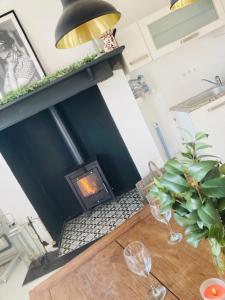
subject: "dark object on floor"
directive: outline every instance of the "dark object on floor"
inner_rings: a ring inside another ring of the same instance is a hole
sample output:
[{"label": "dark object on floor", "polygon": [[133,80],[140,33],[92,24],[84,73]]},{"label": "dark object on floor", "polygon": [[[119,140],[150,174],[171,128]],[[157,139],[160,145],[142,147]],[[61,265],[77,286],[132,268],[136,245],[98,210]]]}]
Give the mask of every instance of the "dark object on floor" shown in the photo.
[{"label": "dark object on floor", "polygon": [[57,250],[53,252],[48,253],[40,259],[31,263],[27,274],[23,283],[23,285],[24,285],[35,280],[36,279],[45,275],[63,266],[81,253],[88,248],[97,241],[98,240],[91,242],[84,246],[65,255],[60,257],[59,255],[59,251]]},{"label": "dark object on floor", "polygon": [[40,235],[38,233],[33,224],[33,221],[28,217],[27,216],[28,222],[28,224],[32,229],[34,233],[43,247],[45,254],[46,254],[48,253],[45,247],[49,245],[49,243],[41,239]]}]

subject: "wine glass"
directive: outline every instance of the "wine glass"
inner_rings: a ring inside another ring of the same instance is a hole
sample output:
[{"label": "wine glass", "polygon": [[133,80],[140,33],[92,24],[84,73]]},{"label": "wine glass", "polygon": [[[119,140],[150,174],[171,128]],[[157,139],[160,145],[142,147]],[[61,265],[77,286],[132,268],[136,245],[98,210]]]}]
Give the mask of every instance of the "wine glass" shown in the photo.
[{"label": "wine glass", "polygon": [[181,233],[175,232],[174,232],[172,227],[170,223],[170,220],[172,216],[172,211],[170,210],[166,211],[168,212],[162,213],[160,211],[160,204],[158,200],[153,198],[149,198],[151,199],[148,199],[151,213],[154,218],[160,222],[161,222],[167,225],[169,231],[168,244],[173,245],[177,244],[181,242],[183,237]]},{"label": "wine glass", "polygon": [[[150,271],[151,271],[152,263],[151,257],[149,252],[142,242],[138,241],[135,241],[131,243],[124,249],[124,257],[128,267],[132,272],[140,276],[145,277],[149,277]],[[156,285],[152,284],[149,293],[149,300],[162,300],[165,298],[166,294],[166,288],[160,284]]]}]

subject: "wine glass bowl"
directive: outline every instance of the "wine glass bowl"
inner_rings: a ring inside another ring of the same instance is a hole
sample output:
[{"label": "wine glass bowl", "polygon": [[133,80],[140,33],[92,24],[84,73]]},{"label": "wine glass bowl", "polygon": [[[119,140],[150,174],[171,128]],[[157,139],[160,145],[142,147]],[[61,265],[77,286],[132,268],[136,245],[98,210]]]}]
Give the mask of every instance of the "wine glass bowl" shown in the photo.
[{"label": "wine glass bowl", "polygon": [[169,223],[172,216],[172,214],[171,210],[169,210],[165,213],[161,213],[160,210],[160,206],[159,202],[155,199],[151,198],[149,201],[150,210],[153,217],[160,222],[167,224]]},{"label": "wine glass bowl", "polygon": [[[145,247],[143,243],[139,241],[135,241],[131,243],[124,249],[124,257],[127,265],[130,271],[139,276],[144,277],[149,277],[151,270],[152,265],[152,261],[151,256],[149,250]],[[152,284],[148,294],[149,300],[162,300],[165,298],[166,294],[166,288],[160,284],[156,285]]]},{"label": "wine glass bowl", "polygon": [[169,231],[168,244],[173,245],[175,245],[181,242],[183,237],[181,233],[177,232],[174,232],[170,223],[170,222],[172,215],[172,211],[171,209],[166,211],[165,213],[161,213],[160,204],[158,200],[154,198],[149,198],[151,199],[148,199],[149,204],[151,213],[154,218],[158,221],[167,225]]},{"label": "wine glass bowl", "polygon": [[140,276],[147,277],[149,276],[151,269],[152,263],[150,254],[148,250],[144,247],[143,243],[139,242],[140,241],[136,241],[131,243],[124,249],[124,255],[128,268],[134,273]]}]

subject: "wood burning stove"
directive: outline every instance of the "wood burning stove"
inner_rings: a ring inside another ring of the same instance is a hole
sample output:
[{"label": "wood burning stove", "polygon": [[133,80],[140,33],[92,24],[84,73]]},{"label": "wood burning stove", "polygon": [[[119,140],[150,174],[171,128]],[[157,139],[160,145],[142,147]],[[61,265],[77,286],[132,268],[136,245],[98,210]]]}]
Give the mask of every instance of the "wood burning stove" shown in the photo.
[{"label": "wood burning stove", "polygon": [[110,186],[101,169],[100,164],[96,160],[85,164],[84,164],[77,169],[73,172],[67,175],[66,174],[66,178],[75,195],[78,200],[84,211],[86,211],[106,201],[113,200],[114,196]]},{"label": "wood burning stove", "polygon": [[98,205],[106,201],[114,199],[114,195],[110,186],[107,180],[104,175],[102,170],[97,160],[85,163],[85,161],[78,147],[75,143],[66,125],[60,115],[56,107],[51,107],[49,110],[66,145],[77,166],[78,166],[73,172],[65,176],[76,197],[84,211],[89,210]]}]

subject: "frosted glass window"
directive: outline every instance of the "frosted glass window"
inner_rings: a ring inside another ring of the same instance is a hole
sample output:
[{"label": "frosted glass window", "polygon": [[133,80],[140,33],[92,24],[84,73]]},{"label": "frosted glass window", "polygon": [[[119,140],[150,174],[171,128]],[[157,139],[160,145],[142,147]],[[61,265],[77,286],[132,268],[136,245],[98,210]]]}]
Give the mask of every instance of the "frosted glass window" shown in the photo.
[{"label": "frosted glass window", "polygon": [[148,28],[150,32],[154,42],[157,49],[159,49],[188,35],[209,24],[215,21],[219,18],[216,10],[212,1],[213,0],[200,0],[193,4],[174,12],[160,19],[155,22],[148,25]]}]

